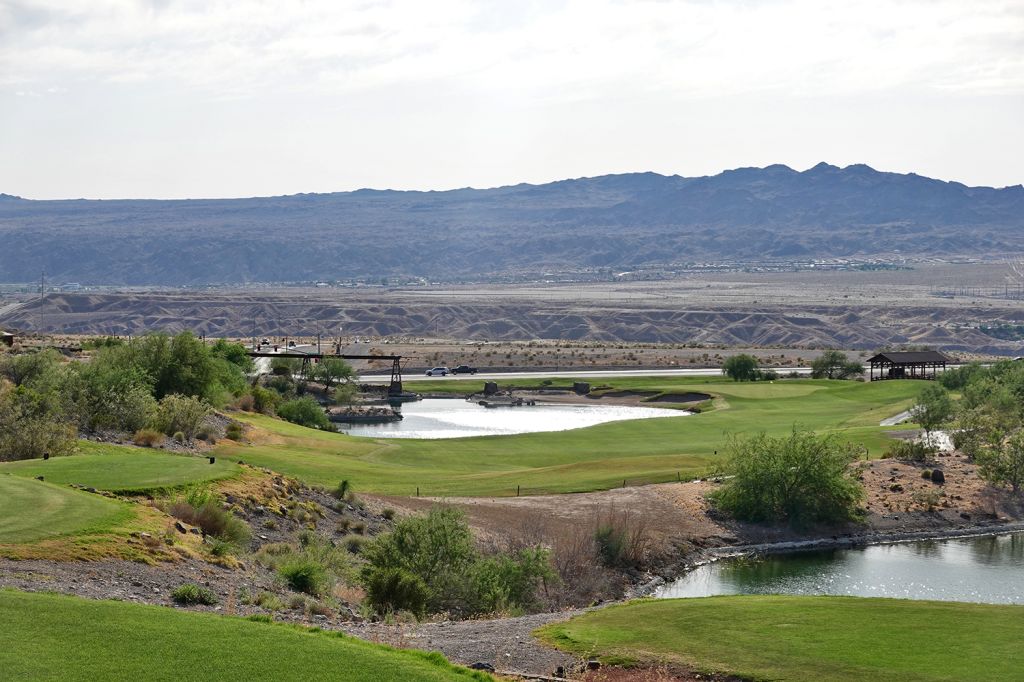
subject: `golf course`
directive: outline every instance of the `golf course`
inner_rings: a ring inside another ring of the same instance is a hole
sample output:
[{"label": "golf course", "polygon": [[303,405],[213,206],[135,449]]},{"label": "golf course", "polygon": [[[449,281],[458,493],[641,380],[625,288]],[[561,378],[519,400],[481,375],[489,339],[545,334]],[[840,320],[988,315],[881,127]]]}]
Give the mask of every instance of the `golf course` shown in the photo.
[{"label": "golf course", "polygon": [[[614,422],[568,431],[431,440],[391,440],[354,437],[300,427],[265,416],[241,413],[236,416],[254,428],[253,444],[222,443],[214,450],[218,456],[264,466],[315,485],[332,486],[347,478],[363,492],[399,495],[462,496],[497,496],[517,494],[582,492],[642,483],[659,482],[705,475],[718,463],[729,435],[762,432],[778,435],[797,427],[836,433],[864,446],[872,458],[882,455],[889,440],[879,422],[909,407],[921,388],[919,382],[858,382],[799,379],[772,382],[736,383],[723,378],[635,378],[615,380],[615,391],[702,392],[714,395],[713,408],[696,415],[678,418]],[[455,386],[459,390],[474,390],[472,386]]]},{"label": "golf course", "polygon": [[108,526],[130,516],[129,505],[99,496],[44,482],[7,475],[0,471],[0,545],[29,542],[82,532]]},{"label": "golf course", "polygon": [[538,634],[548,643],[580,655],[619,665],[678,665],[689,669],[735,675],[746,679],[851,681],[855,680],[908,681],[973,680],[979,682],[1020,679],[1019,644],[1024,634],[1024,607],[962,603],[840,597],[746,596],[642,601],[616,605],[542,628]]},{"label": "golf course", "polygon": [[383,682],[471,680],[489,680],[489,676],[450,665],[441,654],[392,649],[341,635],[286,625],[108,601],[87,600],[74,597],[0,590],[0,677],[11,680],[239,680],[347,680],[353,682]]},{"label": "golf course", "polygon": [[121,494],[136,494],[157,492],[195,483],[207,482],[230,477],[240,472],[238,466],[230,462],[220,461],[210,464],[208,459],[143,448],[93,443],[81,440],[79,446],[83,454],[67,457],[58,457],[47,460],[33,459],[0,464],[0,474],[9,473],[17,476],[32,477],[43,476],[48,483],[75,484]]}]

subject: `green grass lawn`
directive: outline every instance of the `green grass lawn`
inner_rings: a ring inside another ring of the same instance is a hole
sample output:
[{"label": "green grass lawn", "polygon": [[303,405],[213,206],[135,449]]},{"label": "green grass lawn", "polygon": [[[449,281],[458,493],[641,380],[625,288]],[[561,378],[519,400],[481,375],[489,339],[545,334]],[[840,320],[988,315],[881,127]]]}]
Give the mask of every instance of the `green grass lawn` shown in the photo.
[{"label": "green grass lawn", "polygon": [[0,678],[11,680],[174,680],[250,681],[255,680],[343,680],[347,682],[383,682],[469,680],[490,680],[487,676],[452,666],[438,654],[394,650],[333,633],[315,632],[284,625],[253,622],[244,619],[179,611],[168,608],[0,590]]},{"label": "green grass lawn", "polygon": [[542,628],[539,636],[559,647],[586,656],[601,656],[607,663],[674,663],[705,671],[728,673],[754,679],[793,680],[951,681],[955,680],[998,681],[1023,678],[1024,670],[1024,606],[1014,606],[842,597],[731,596],[696,599],[652,600],[614,606]]},{"label": "green grass lawn", "polygon": [[307,429],[258,415],[235,415],[276,435],[271,442],[256,445],[220,444],[217,454],[264,466],[318,485],[331,486],[346,478],[360,491],[404,495],[414,495],[418,486],[422,495],[444,496],[514,495],[519,485],[525,493],[586,491],[621,486],[624,479],[631,483],[662,481],[705,474],[723,450],[728,434],[766,432],[782,435],[796,425],[822,431],[837,431],[869,448],[871,455],[880,456],[888,440],[878,422],[908,407],[922,387],[922,382],[894,381],[872,383],[802,380],[767,383],[739,383],[707,378],[642,378],[615,379],[615,389],[706,392],[717,395],[715,411],[675,418],[614,422],[572,431],[436,440],[389,440],[352,437]]},{"label": "green grass lawn", "polygon": [[0,544],[9,544],[29,542],[70,534],[111,525],[130,516],[130,510],[126,504],[95,495],[48,483],[0,473]]},{"label": "green grass lawn", "polygon": [[44,476],[46,481],[65,484],[75,483],[108,491],[122,493],[141,493],[173,488],[192,483],[203,482],[230,477],[241,471],[234,462],[220,461],[210,465],[207,458],[172,454],[155,450],[94,443],[83,441],[80,446],[84,454],[46,459],[34,459],[0,464],[0,475],[7,473],[27,477]]}]

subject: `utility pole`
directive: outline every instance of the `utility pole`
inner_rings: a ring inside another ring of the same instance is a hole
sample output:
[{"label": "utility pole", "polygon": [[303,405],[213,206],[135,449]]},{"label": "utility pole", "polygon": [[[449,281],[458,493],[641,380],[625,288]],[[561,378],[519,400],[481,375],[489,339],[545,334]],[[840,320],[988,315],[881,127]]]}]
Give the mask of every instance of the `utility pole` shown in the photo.
[{"label": "utility pole", "polygon": [[45,270],[41,271],[40,286],[39,311],[39,331],[42,333],[44,322],[44,314],[43,310],[44,306],[45,286]]}]

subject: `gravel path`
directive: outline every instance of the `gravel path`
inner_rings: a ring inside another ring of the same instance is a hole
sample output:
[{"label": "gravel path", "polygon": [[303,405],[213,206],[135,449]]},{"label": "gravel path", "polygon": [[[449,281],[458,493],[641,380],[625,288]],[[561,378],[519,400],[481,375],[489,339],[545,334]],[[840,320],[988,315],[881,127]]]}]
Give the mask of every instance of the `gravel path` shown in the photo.
[{"label": "gravel path", "polygon": [[584,612],[582,610],[489,620],[433,622],[398,626],[375,623],[352,623],[341,626],[342,630],[357,637],[394,646],[441,652],[452,661],[462,664],[484,663],[492,665],[500,673],[519,673],[537,676],[554,676],[557,668],[562,667],[566,672],[578,669],[581,661],[573,656],[542,645],[530,634],[534,629],[551,622],[564,620]]}]

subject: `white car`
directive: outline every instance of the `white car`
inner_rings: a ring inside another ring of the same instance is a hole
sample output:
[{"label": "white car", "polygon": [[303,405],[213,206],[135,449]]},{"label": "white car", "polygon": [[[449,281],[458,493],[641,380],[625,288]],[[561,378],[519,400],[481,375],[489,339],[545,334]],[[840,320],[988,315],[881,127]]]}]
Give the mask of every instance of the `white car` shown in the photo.
[{"label": "white car", "polygon": [[436,367],[426,371],[425,375],[433,377],[434,376],[446,376],[450,373],[450,369],[447,367]]}]

